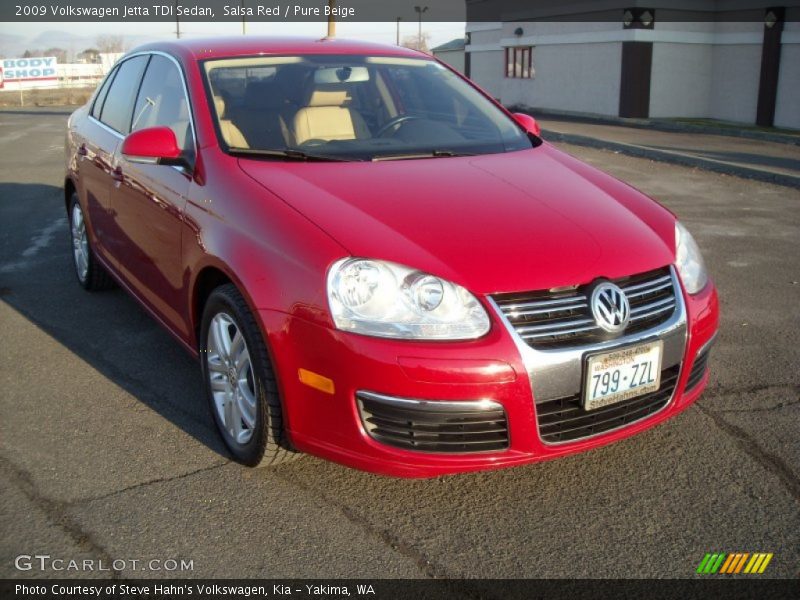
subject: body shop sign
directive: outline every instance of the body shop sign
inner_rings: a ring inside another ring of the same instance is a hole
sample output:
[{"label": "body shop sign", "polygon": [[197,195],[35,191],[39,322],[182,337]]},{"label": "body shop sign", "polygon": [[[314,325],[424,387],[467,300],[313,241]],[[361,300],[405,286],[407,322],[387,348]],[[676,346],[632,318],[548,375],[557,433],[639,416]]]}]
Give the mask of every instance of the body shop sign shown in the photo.
[{"label": "body shop sign", "polygon": [[57,57],[34,57],[30,58],[15,58],[2,60],[2,73],[5,82],[21,82],[51,80],[57,79],[57,72],[56,68],[57,62]]}]

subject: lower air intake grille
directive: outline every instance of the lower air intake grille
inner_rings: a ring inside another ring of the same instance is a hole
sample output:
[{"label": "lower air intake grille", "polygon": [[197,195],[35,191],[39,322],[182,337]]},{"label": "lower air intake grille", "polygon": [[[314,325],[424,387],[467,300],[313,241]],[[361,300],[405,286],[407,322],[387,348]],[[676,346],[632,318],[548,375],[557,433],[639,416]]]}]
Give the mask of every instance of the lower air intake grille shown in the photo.
[{"label": "lower air intake grille", "polygon": [[702,379],[707,369],[707,365],[710,354],[710,349],[708,349],[697,355],[691,369],[685,388],[687,391],[692,389],[698,385]]},{"label": "lower air intake grille", "polygon": [[554,443],[570,441],[597,435],[642,419],[659,411],[670,401],[677,382],[680,365],[675,366],[662,370],[660,389],[654,392],[588,412],[583,409],[580,394],[535,404],[540,436],[545,442]]},{"label": "lower air intake grille", "polygon": [[367,432],[375,440],[385,444],[409,450],[448,453],[464,453],[505,450],[509,446],[509,437],[506,415],[502,405],[489,401],[424,401],[396,398],[370,392],[359,391],[356,395],[362,421]]}]

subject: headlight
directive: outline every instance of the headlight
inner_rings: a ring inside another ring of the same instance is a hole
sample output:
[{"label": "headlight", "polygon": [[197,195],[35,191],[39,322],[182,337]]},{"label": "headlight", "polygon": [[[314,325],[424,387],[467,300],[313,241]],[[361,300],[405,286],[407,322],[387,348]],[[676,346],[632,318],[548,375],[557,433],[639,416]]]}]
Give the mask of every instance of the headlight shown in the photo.
[{"label": "headlight", "polygon": [[328,272],[327,295],[334,322],[337,328],[366,335],[391,338],[449,340],[478,338],[488,332],[490,325],[488,315],[476,298],[464,288],[431,275],[389,262],[355,258],[346,258],[335,263]]},{"label": "headlight", "polygon": [[704,289],[708,279],[706,268],[698,246],[689,231],[680,223],[676,222],[675,232],[676,240],[676,266],[687,292],[692,295]]}]

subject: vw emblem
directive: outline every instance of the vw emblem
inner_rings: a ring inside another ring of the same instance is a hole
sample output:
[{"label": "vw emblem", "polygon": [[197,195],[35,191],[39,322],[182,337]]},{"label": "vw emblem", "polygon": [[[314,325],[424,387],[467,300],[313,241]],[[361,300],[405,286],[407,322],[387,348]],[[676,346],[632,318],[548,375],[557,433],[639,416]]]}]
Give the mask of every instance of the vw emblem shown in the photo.
[{"label": "vw emblem", "polygon": [[630,319],[630,304],[623,290],[611,282],[603,282],[595,287],[591,296],[590,303],[592,314],[598,326],[609,333],[617,333],[625,329]]}]

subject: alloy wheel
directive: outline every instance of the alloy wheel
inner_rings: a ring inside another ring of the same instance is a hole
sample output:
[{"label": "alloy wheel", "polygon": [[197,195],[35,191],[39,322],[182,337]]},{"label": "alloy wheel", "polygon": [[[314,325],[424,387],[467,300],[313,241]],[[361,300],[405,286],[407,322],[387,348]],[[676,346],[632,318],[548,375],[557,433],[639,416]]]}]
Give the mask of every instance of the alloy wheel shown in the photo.
[{"label": "alloy wheel", "polygon": [[89,266],[89,250],[88,241],[84,219],[80,205],[76,202],[73,206],[71,218],[71,231],[74,262],[78,278],[81,282],[85,282],[87,277]]},{"label": "alloy wheel", "polygon": [[210,388],[219,420],[223,428],[235,443],[242,445],[247,444],[253,436],[257,420],[257,406],[255,382],[250,354],[242,332],[232,317],[221,311],[213,317],[209,326],[206,358]]}]

